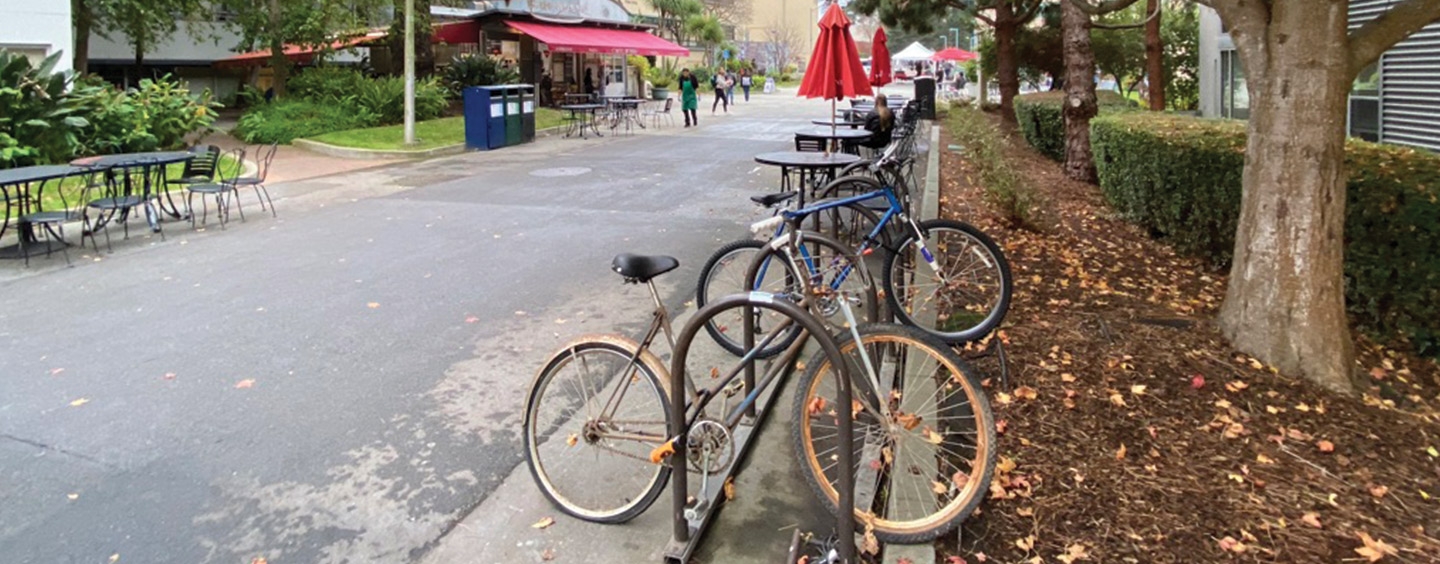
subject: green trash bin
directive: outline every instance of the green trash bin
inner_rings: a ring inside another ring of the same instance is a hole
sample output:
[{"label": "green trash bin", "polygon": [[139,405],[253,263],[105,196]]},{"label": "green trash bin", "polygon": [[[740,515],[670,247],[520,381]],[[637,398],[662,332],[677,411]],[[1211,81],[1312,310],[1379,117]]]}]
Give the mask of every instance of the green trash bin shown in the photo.
[{"label": "green trash bin", "polygon": [[506,90],[505,99],[506,135],[506,146],[519,145],[522,141],[522,102],[521,89],[516,86],[508,86]]},{"label": "green trash bin", "polygon": [[518,85],[520,89],[521,103],[521,124],[522,128],[521,139],[522,143],[528,143],[534,141],[536,134],[536,108],[537,104],[536,91],[536,87],[532,85]]}]

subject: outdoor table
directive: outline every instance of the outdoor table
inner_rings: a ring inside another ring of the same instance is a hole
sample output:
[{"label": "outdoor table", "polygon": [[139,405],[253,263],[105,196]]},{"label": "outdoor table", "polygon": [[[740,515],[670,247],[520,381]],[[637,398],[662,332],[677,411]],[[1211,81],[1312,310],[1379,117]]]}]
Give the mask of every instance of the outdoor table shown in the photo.
[{"label": "outdoor table", "polygon": [[[28,242],[35,241],[34,234],[18,219],[31,213],[31,203],[35,205],[35,212],[44,211],[40,207],[44,188],[49,181],[58,180],[87,173],[91,169],[65,165],[42,165],[0,170],[0,200],[3,200],[6,210],[6,220],[0,223],[0,237],[4,233],[12,219],[16,220],[19,235]],[[20,252],[20,244],[0,250],[0,258],[23,258],[24,254]],[[39,184],[32,193],[28,187],[33,184]],[[49,250],[49,242],[44,250]]]},{"label": "outdoor table", "polygon": [[564,136],[571,137],[577,131],[583,139],[586,135],[585,131],[587,127],[597,136],[603,136],[596,126],[595,113],[606,106],[602,104],[590,104],[568,104],[560,106],[561,109],[569,112],[572,120],[579,120],[575,122],[577,126],[576,130],[568,131]]},{"label": "outdoor table", "polygon": [[[158,232],[160,228],[156,206],[149,204],[152,198],[160,204],[157,208],[176,219],[184,218],[169,192],[164,192],[165,196],[163,200],[152,190],[165,186],[166,167],[171,164],[182,163],[195,158],[196,154],[186,151],[162,151],[156,152],[118,154],[77,159],[70,164],[82,167],[99,167],[107,169],[107,177],[113,184],[115,171],[127,171],[122,175],[123,195],[135,195],[136,191],[129,171],[139,170],[141,178],[141,186],[138,194],[144,201],[147,222],[153,231]],[[169,208],[164,207],[168,202]]]},{"label": "outdoor table", "polygon": [[[833,125],[840,127],[857,128],[865,125],[865,120],[842,118],[838,118],[833,121]],[[828,127],[832,125],[832,121],[823,119],[814,119],[811,123],[817,126],[823,126]]]},{"label": "outdoor table", "polygon": [[613,106],[614,110],[614,118],[610,127],[613,131],[623,122],[626,126],[626,130],[629,131],[632,125],[639,125],[640,128],[644,129],[643,120],[639,120],[639,107],[644,101],[638,98],[620,97],[606,97],[607,105]]},{"label": "outdoor table", "polygon": [[820,187],[832,180],[839,169],[860,161],[860,157],[851,154],[814,152],[784,151],[755,155],[754,160],[760,164],[780,167],[782,176],[781,192],[790,190],[790,172],[797,172],[801,177],[801,189],[798,195],[800,208],[805,206],[805,184],[809,181],[811,189]]},{"label": "outdoor table", "polygon": [[826,139],[831,143],[832,151],[840,148],[836,146],[843,144],[847,147],[853,147],[855,143],[869,138],[873,134],[870,130],[858,129],[832,128],[827,124],[822,127],[815,127],[796,131],[796,136]]}]

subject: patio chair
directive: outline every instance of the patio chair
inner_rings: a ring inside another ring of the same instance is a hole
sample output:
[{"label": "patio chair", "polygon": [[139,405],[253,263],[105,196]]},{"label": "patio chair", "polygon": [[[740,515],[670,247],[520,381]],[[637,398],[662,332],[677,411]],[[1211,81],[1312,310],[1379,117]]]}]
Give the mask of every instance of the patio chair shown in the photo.
[{"label": "patio chair", "polygon": [[662,116],[667,119],[672,126],[674,125],[674,120],[672,111],[674,102],[674,98],[667,97],[664,102],[663,109],[652,109],[650,115],[653,125],[658,128]]},{"label": "patio chair", "polygon": [[[111,223],[118,221],[124,230],[124,238],[128,239],[128,221],[134,208],[144,208],[149,204],[149,200],[156,197],[154,193],[122,191],[118,184],[131,182],[123,178],[116,178],[116,174],[123,175],[137,174],[129,170],[120,170],[116,173],[112,171],[105,174],[105,182],[87,184],[82,192],[81,200],[87,202],[81,216],[82,226],[81,244],[87,234],[92,242],[92,246],[98,253],[98,244],[95,239],[95,231],[104,230],[107,243],[107,252],[114,252],[108,230]],[[146,182],[143,175],[160,173],[141,170],[138,174],[142,176],[138,183],[142,184]],[[164,234],[157,221],[156,230],[164,241]],[[95,217],[91,218],[91,212],[96,213]]]},{"label": "patio chair", "polygon": [[798,152],[825,152],[828,140],[824,138],[807,136],[802,134],[795,134],[795,150]]},{"label": "patio chair", "polygon": [[278,149],[278,144],[273,143],[267,146],[263,145],[256,145],[253,154],[256,160],[257,170],[255,176],[237,176],[230,181],[237,189],[237,207],[238,205],[238,188],[250,187],[254,189],[262,211],[265,211],[267,202],[273,217],[277,217],[274,205],[265,182]]},{"label": "patio chair", "polygon": [[[73,265],[68,255],[68,246],[65,242],[64,224],[78,218],[76,211],[70,209],[70,204],[65,195],[65,190],[57,185],[56,192],[60,200],[60,209],[50,211],[39,211],[21,216],[19,224],[21,234],[19,241],[20,252],[24,256],[25,266],[29,266],[30,252],[25,235],[26,225],[30,228],[32,234],[38,237],[43,232],[47,240],[45,254],[47,258],[52,255],[54,246],[51,241],[59,242],[67,266]],[[94,185],[99,175],[97,171],[85,176],[84,186]],[[40,202],[37,198],[32,203],[36,210],[40,209]],[[55,180],[57,184],[64,181]]]},{"label": "patio chair", "polygon": [[194,230],[198,227],[193,212],[193,199],[197,194],[201,196],[202,206],[202,217],[200,225],[208,224],[208,205],[207,198],[213,196],[217,205],[217,214],[223,231],[229,215],[229,203],[226,199],[226,194],[233,194],[237,210],[239,210],[241,220],[245,221],[242,208],[239,203],[238,185],[234,183],[243,170],[245,149],[237,148],[225,153],[233,158],[235,163],[228,178],[221,166],[217,167],[215,182],[208,183],[192,184],[187,186],[186,208]]},{"label": "patio chair", "polygon": [[186,186],[194,184],[212,183],[214,178],[222,150],[217,145],[193,146],[188,150],[197,156],[186,162],[180,178],[166,179],[167,188],[171,186]]}]

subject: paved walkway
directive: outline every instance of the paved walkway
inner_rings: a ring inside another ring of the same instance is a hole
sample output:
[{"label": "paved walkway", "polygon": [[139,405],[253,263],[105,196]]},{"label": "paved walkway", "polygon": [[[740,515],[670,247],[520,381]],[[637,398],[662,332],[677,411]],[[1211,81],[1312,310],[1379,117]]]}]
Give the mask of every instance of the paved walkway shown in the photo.
[{"label": "paved walkway", "polygon": [[[344,159],[315,153],[292,145],[282,145],[278,149],[270,177],[270,181],[277,184],[376,168],[404,161],[383,159],[367,160]],[[223,131],[208,136],[201,141],[202,144],[214,144],[225,150],[244,148],[253,152],[254,146],[248,146],[242,141]],[[247,159],[253,160],[257,157],[253,154],[247,154]]]},{"label": "paved walkway", "polygon": [[[295,164],[297,179],[273,185],[280,217],[263,216],[247,197],[247,222],[195,232],[185,223],[167,223],[165,240],[137,229],[110,254],[78,253],[74,269],[55,259],[0,263],[0,485],[0,552],[5,562],[234,563],[265,557],[271,562],[411,562],[439,555],[482,515],[529,519],[496,502],[517,489],[501,487],[522,462],[516,430],[529,377],[556,346],[578,333],[641,330],[647,299],[642,289],[623,285],[608,269],[610,256],[623,251],[675,254],[683,267],[660,280],[664,297],[678,309],[688,299],[700,264],[722,242],[744,236],[744,225],[758,216],[744,197],[774,188],[776,172],[753,165],[752,154],[788,147],[791,132],[828,111],[828,103],[759,95],[727,117],[701,116],[706,126],[587,140],[552,138],[511,149],[313,177],[319,165]],[[625,562],[585,557],[576,544],[566,562]]]}]

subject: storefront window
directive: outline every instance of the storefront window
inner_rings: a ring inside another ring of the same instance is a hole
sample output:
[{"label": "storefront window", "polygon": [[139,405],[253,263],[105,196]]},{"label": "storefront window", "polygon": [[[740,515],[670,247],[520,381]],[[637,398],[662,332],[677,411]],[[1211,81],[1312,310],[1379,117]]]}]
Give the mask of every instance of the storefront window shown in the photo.
[{"label": "storefront window", "polygon": [[1249,110],[1248,90],[1238,51],[1231,50],[1222,52],[1221,57],[1222,99],[1221,116],[1233,119],[1248,119]]},{"label": "storefront window", "polygon": [[1378,64],[1372,63],[1359,73],[1353,85],[1349,105],[1349,135],[1369,141],[1380,141],[1380,76]]}]

